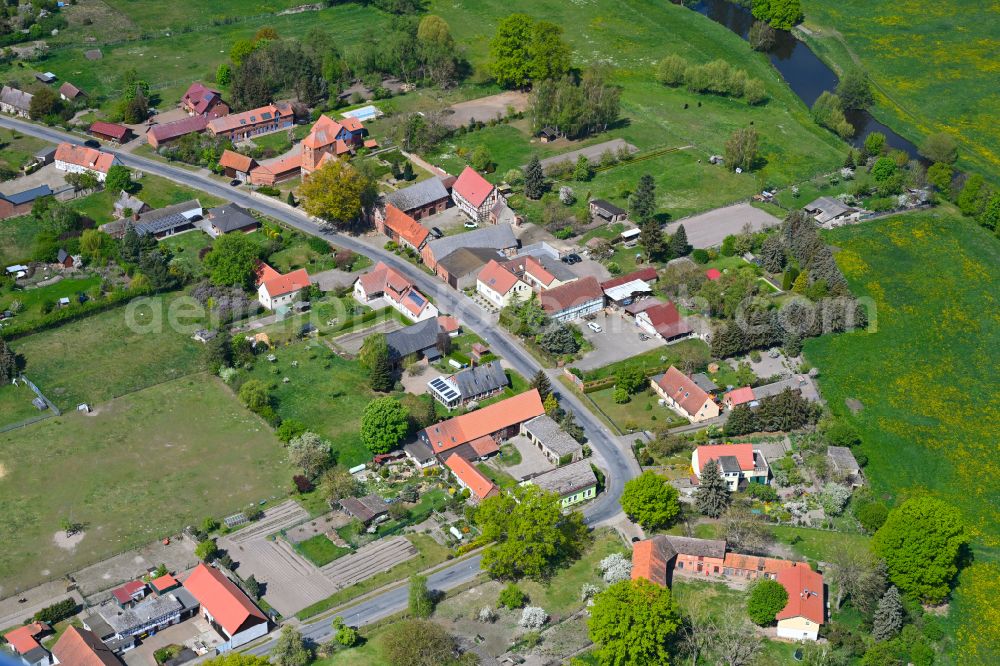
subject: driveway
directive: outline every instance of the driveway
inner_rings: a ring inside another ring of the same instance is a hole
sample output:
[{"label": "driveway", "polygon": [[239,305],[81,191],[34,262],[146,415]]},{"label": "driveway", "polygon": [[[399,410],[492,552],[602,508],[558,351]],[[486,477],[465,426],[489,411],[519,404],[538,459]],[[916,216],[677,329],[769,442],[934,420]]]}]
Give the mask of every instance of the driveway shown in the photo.
[{"label": "driveway", "polygon": [[598,368],[650,351],[666,347],[663,342],[654,338],[643,341],[639,339],[640,328],[630,319],[625,319],[621,314],[604,311],[597,314],[594,321],[604,329],[599,333],[592,331],[583,319],[577,322],[585,338],[595,347],[579,361],[572,365],[577,368],[584,371]]},{"label": "driveway", "polygon": [[396,319],[392,318],[378,323],[370,327],[349,333],[333,339],[331,342],[349,354],[357,354],[362,346],[365,338],[375,333],[387,333],[404,328],[403,324]]},{"label": "driveway", "polygon": [[327,292],[339,288],[353,285],[362,271],[351,272],[347,272],[336,269],[332,269],[316,273],[310,276],[311,283],[318,285],[322,291]]},{"label": "driveway", "polygon": [[439,229],[446,235],[451,235],[465,231],[464,224],[470,218],[457,207],[453,206],[433,215],[420,219],[419,223],[429,231],[436,226]]},{"label": "driveway", "polygon": [[666,228],[669,233],[675,233],[677,227],[683,224],[690,244],[695,248],[719,247],[726,236],[740,233],[745,225],[749,224],[752,230],[757,231],[761,229],[775,226],[781,223],[780,219],[762,210],[745,203],[742,203],[717,209],[670,223]]},{"label": "driveway", "polygon": [[[589,146],[541,160],[542,168],[546,169],[555,164],[567,161],[575,163],[581,155],[585,156],[590,162],[595,163],[599,162],[601,157],[605,152],[609,151],[613,154],[617,155],[619,151],[623,149],[627,150],[632,154],[639,150],[633,145],[628,143],[622,139],[618,138]],[[524,168],[528,165],[521,165]]]},{"label": "driveway", "polygon": [[67,187],[64,176],[64,172],[57,170],[54,164],[47,164],[31,174],[5,182],[0,185],[0,192],[6,195],[14,194],[47,184],[53,191],[58,191]]},{"label": "driveway", "polygon": [[519,481],[531,476],[554,469],[554,467],[541,451],[522,435],[518,435],[508,441],[516,447],[521,456],[521,463],[510,466],[500,466],[501,469]]},{"label": "driveway", "polygon": [[206,645],[215,646],[222,644],[223,639],[211,626],[208,622],[199,616],[196,616],[160,631],[155,634],[144,639],[138,647],[125,653],[121,658],[127,666],[158,666],[153,655],[156,650],[172,645],[183,645],[193,649],[194,645],[199,642]]}]

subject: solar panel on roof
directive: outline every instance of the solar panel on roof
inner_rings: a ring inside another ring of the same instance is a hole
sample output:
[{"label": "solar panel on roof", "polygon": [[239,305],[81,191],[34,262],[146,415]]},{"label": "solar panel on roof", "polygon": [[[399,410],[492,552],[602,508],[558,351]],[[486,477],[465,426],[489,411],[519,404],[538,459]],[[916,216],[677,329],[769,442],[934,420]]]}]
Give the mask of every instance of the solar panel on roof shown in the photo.
[{"label": "solar panel on roof", "polygon": [[411,291],[408,295],[410,299],[417,305],[422,307],[426,302],[420,295],[416,293]]}]

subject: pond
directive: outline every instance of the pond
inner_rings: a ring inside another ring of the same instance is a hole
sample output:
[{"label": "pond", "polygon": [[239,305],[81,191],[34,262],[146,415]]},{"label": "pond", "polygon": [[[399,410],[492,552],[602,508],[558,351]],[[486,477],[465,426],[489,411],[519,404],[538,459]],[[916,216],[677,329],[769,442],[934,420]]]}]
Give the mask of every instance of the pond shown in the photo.
[{"label": "pond", "polygon": [[[776,43],[768,53],[771,63],[779,72],[792,90],[809,108],[824,91],[835,91],[839,78],[807,45],[788,31],[776,30]],[[683,3],[693,10],[724,26],[746,40],[754,19],[749,9],[725,0],[700,0],[694,3]],[[866,110],[847,110],[845,116],[855,129],[855,134],[850,143],[859,148],[867,135],[873,132],[880,132],[884,134],[890,147],[905,151],[913,158],[919,159],[916,146],[877,120]]]}]

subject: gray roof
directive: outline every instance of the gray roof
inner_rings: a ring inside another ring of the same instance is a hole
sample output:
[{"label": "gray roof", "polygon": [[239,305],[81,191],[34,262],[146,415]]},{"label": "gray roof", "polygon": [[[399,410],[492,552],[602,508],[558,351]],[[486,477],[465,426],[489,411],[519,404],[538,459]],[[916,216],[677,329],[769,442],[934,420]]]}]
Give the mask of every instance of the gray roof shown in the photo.
[{"label": "gray roof", "polygon": [[463,399],[468,399],[506,387],[509,382],[499,360],[495,360],[482,365],[464,370],[454,375],[453,379],[459,390]]},{"label": "gray roof", "polygon": [[422,440],[419,439],[414,442],[409,443],[403,447],[404,451],[411,457],[418,461],[422,462],[434,458],[434,453],[431,447]]},{"label": "gray roof", "polygon": [[561,282],[571,281],[578,277],[569,267],[560,260],[554,259],[547,255],[535,255],[534,258],[539,261],[545,269]]},{"label": "gray roof", "polygon": [[114,205],[115,209],[123,210],[127,208],[131,209],[133,213],[141,213],[146,206],[145,202],[123,190],[122,190]]},{"label": "gray roof", "polygon": [[703,390],[710,393],[719,390],[719,386],[712,381],[705,373],[694,373],[691,378],[696,385]]},{"label": "gray roof", "polygon": [[108,604],[99,610],[100,614],[116,633],[125,636],[138,631],[151,622],[180,612],[183,608],[182,604],[171,594],[160,596],[150,596],[136,604],[130,608],[122,609],[112,604]]},{"label": "gray roof", "polygon": [[753,388],[754,399],[759,400],[780,394],[786,389],[790,389],[797,392],[801,391],[802,382],[800,382],[798,378],[793,376],[787,379]]},{"label": "gray roof", "polygon": [[194,218],[202,215],[202,208],[199,200],[191,200],[147,212],[139,215],[139,219],[134,224],[136,232],[140,235],[160,233],[191,222]]},{"label": "gray roof", "polygon": [[734,456],[720,456],[718,459],[718,463],[721,470],[724,474],[738,474],[742,471],[738,459]]},{"label": "gray roof", "polygon": [[572,454],[578,451],[582,448],[580,444],[561,428],[557,422],[547,415],[542,415],[528,421],[523,426],[524,430],[540,441],[548,448],[559,457]]},{"label": "gray roof", "polygon": [[222,233],[226,233],[253,225],[257,225],[257,220],[244,208],[234,203],[230,203],[225,205],[207,210],[213,226],[219,228]]},{"label": "gray roof", "polygon": [[343,509],[353,516],[366,523],[381,515],[385,514],[388,510],[388,506],[384,500],[377,495],[374,494],[359,498],[350,497],[341,499],[339,503]]},{"label": "gray roof", "polygon": [[851,450],[847,447],[833,446],[829,446],[827,451],[829,459],[836,469],[843,472],[854,473],[860,470],[860,466],[857,462]]},{"label": "gray roof", "polygon": [[531,483],[547,491],[555,492],[562,497],[596,485],[597,479],[590,465],[589,460],[581,460],[542,474],[530,480]]},{"label": "gray roof", "polygon": [[86,627],[92,632],[97,635],[99,639],[103,640],[115,634],[115,630],[111,626],[98,612],[94,613],[84,618],[83,621]]},{"label": "gray roof", "polygon": [[502,250],[517,247],[517,240],[509,224],[497,224],[483,227],[467,232],[451,236],[447,236],[427,243],[434,257],[438,261],[461,248],[488,248],[496,250]]},{"label": "gray roof", "polygon": [[0,103],[8,104],[19,110],[28,111],[33,95],[22,90],[4,85],[0,91]]},{"label": "gray roof", "polygon": [[431,349],[435,350],[440,330],[440,325],[436,318],[430,318],[412,325],[385,334],[386,341],[390,351],[396,358],[402,358],[418,352],[424,352],[429,354]]},{"label": "gray roof", "polygon": [[809,212],[816,214],[817,221],[824,223],[846,213],[852,212],[854,209],[848,206],[839,200],[831,197],[820,197],[805,206],[804,209]]},{"label": "gray roof", "polygon": [[664,539],[673,549],[676,553],[695,556],[712,557],[721,559],[725,557],[726,543],[724,540],[711,540],[677,536],[664,535],[661,537],[653,537]]},{"label": "gray roof", "polygon": [[491,260],[502,260],[503,258],[496,250],[488,248],[466,248],[462,247],[437,262],[451,275],[458,277],[477,272]]},{"label": "gray roof", "polygon": [[432,178],[406,188],[387,194],[386,200],[405,212],[411,211],[449,197],[448,192],[439,178]]},{"label": "gray roof", "polygon": [[47,183],[39,186],[13,194],[7,195],[0,194],[0,198],[14,205],[18,205],[34,201],[39,198],[52,195],[53,192]]},{"label": "gray roof", "polygon": [[596,207],[614,216],[626,214],[625,210],[603,199],[594,199],[589,202]]}]

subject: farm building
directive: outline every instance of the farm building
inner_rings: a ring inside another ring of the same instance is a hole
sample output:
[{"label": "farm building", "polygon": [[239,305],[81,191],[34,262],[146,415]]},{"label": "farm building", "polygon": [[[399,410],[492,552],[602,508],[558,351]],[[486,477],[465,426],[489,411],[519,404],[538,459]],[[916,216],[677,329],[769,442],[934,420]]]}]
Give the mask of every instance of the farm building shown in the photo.
[{"label": "farm building", "polygon": [[184,587],[201,606],[201,615],[227,640],[218,650],[224,652],[236,648],[266,634],[269,626],[267,617],[237,586],[217,568],[208,566],[202,563],[198,565],[184,582]]},{"label": "farm building", "polygon": [[88,133],[92,136],[107,141],[121,144],[127,142],[131,136],[131,131],[128,127],[119,124],[100,121],[96,121],[89,126]]},{"label": "farm building", "polygon": [[559,322],[568,322],[599,311],[604,307],[604,293],[596,278],[588,276],[542,292],[539,299],[542,308],[548,316]]},{"label": "farm building", "polygon": [[202,132],[206,129],[209,118],[203,115],[198,115],[167,123],[154,125],[146,131],[146,141],[152,148],[157,149],[166,144],[189,134]]},{"label": "farm building", "polygon": [[466,167],[455,182],[452,188],[452,201],[474,221],[478,223],[486,222],[490,211],[497,202],[503,198],[495,186],[490,183],[471,167]]},{"label": "farm building", "polygon": [[275,132],[292,127],[295,117],[291,105],[287,103],[276,103],[243,112],[210,119],[206,127],[207,131],[214,136],[221,136],[237,141]]},{"label": "farm building", "polygon": [[432,178],[385,195],[385,201],[417,220],[444,211],[449,205],[451,201],[450,196],[442,181],[438,178]]},{"label": "farm building", "polygon": [[218,163],[220,167],[224,169],[224,175],[228,178],[239,180],[241,182],[247,182],[250,178],[250,173],[257,165],[256,160],[250,157],[227,149],[223,151]]}]

